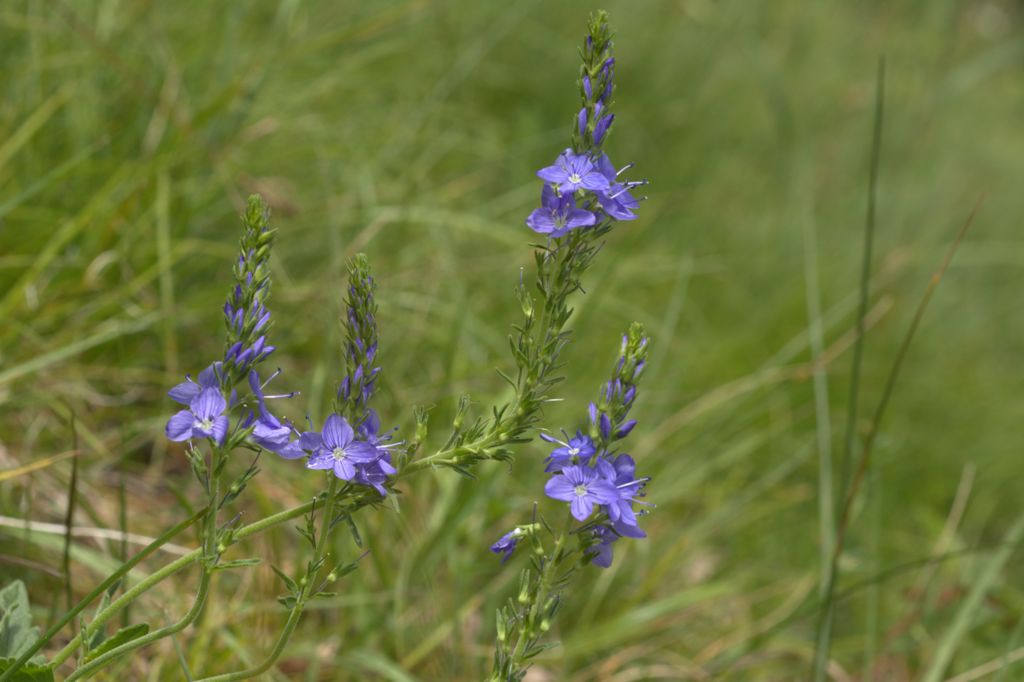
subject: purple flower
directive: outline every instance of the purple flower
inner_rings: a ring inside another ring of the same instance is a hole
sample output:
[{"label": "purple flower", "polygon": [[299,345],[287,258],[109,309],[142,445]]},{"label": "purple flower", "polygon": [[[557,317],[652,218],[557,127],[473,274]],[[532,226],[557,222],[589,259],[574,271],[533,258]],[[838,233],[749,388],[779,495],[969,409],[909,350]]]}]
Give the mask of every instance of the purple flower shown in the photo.
[{"label": "purple flower", "polygon": [[353,480],[357,473],[357,465],[369,463],[378,458],[377,447],[365,442],[355,441],[353,429],[343,417],[333,414],[327,418],[321,433],[309,432],[302,434],[299,444],[303,449],[312,452],[306,466],[310,469],[322,470],[331,469],[338,478],[348,481]]},{"label": "purple flower", "polygon": [[195,438],[212,438],[219,444],[223,443],[229,426],[229,418],[222,414],[228,405],[218,388],[208,387],[201,390],[189,403],[189,409],[180,411],[170,418],[166,426],[165,431],[168,438],[173,441],[179,442]]},{"label": "purple flower", "polygon": [[[381,444],[386,443],[391,440],[391,433],[396,429],[392,429],[384,433],[380,433],[381,425],[377,412],[371,408],[367,410],[367,414],[363,421],[357,429],[357,434],[359,438],[368,442],[380,448]],[[398,443],[387,446],[392,447]]]},{"label": "purple flower", "polygon": [[377,457],[371,462],[357,466],[356,475],[354,481],[360,484],[374,487],[384,498],[388,494],[385,486],[388,476],[396,474],[396,470],[390,462],[390,454],[381,448],[377,448]]},{"label": "purple flower", "polygon": [[633,220],[637,216],[632,212],[640,207],[639,201],[630,194],[629,190],[637,186],[644,185],[644,181],[621,183],[617,181],[617,176],[632,166],[627,166],[617,171],[606,154],[601,154],[596,163],[596,167],[609,184],[607,189],[597,193],[598,200],[605,212],[615,220]]},{"label": "purple flower", "polygon": [[[306,455],[298,440],[292,440],[292,436],[296,431],[286,422],[282,422],[268,411],[265,401],[267,397],[263,392],[263,386],[256,370],[251,370],[249,376],[249,384],[258,402],[258,416],[253,414],[247,421],[246,426],[253,425],[253,430],[251,436],[253,441],[259,446],[271,451],[286,459],[298,459]],[[287,394],[283,396],[269,396],[272,397],[290,397],[294,394]]]},{"label": "purple flower", "polygon": [[563,193],[560,198],[550,185],[545,184],[542,190],[542,207],[534,210],[528,217],[526,221],[527,225],[536,232],[549,235],[556,238],[563,236],[571,230],[576,228],[591,226],[596,223],[596,216],[590,211],[576,208],[574,197],[571,193]]},{"label": "purple flower", "polygon": [[595,191],[607,191],[610,185],[609,180],[596,168],[588,155],[584,154],[576,154],[570,149],[566,149],[556,160],[554,165],[544,168],[537,172],[537,176],[550,183],[555,184],[562,193],[569,193],[574,192],[578,189],[585,189]]},{"label": "purple flower", "polygon": [[560,471],[570,465],[586,461],[596,451],[593,441],[587,436],[578,431],[576,435],[565,443],[541,433],[542,439],[561,445],[550,454],[545,471],[550,473]]},{"label": "purple flower", "polygon": [[610,528],[603,525],[595,527],[592,532],[594,537],[600,541],[597,544],[589,549],[592,553],[591,563],[603,568],[610,567],[613,557],[613,543],[618,540],[619,536]]},{"label": "purple flower", "polygon": [[502,565],[509,559],[516,548],[522,533],[518,527],[505,534],[495,543],[489,549],[496,554],[502,554]]},{"label": "purple flower", "polygon": [[598,540],[597,544],[591,546],[587,553],[591,555],[591,563],[603,568],[610,567],[613,557],[613,544],[621,537],[643,538],[647,536],[641,530],[616,523],[611,525],[602,524],[594,527],[591,532],[594,539]]},{"label": "purple flower", "polygon": [[631,532],[620,533],[634,537],[645,537],[643,531],[638,528],[636,515],[632,507],[633,499],[646,483],[646,479],[635,480],[635,462],[629,455],[624,454],[617,456],[612,465],[613,483],[616,493],[616,499],[604,505],[611,521],[618,527],[625,527],[637,529]]},{"label": "purple flower", "polygon": [[168,393],[169,397],[180,404],[188,406],[192,401],[204,388],[219,388],[222,363],[218,361],[212,364],[200,372],[198,383],[193,382],[190,375],[186,375],[186,381],[174,386]]},{"label": "purple flower", "polygon": [[617,501],[618,495],[614,486],[599,475],[597,471],[587,466],[576,465],[564,468],[560,475],[556,475],[545,484],[545,494],[554,499],[570,502],[571,514],[581,522],[591,515],[595,504],[609,504]]}]

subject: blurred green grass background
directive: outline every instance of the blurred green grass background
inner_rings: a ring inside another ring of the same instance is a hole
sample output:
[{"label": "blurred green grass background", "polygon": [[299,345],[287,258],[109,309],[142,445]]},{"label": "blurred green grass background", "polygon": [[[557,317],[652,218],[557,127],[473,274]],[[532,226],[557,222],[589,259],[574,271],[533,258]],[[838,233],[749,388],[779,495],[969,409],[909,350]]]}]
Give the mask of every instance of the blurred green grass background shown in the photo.
[{"label": "blurred green grass background", "polygon": [[[930,669],[958,680],[1022,678],[1022,569],[996,553],[1021,510],[1022,331],[1024,84],[1024,5],[1006,0],[843,2],[664,0],[589,2],[196,2],[9,0],[0,14],[0,471],[71,450],[68,414],[75,412],[82,450],[78,526],[118,529],[118,487],[126,485],[129,531],[152,536],[180,519],[192,494],[185,458],[163,441],[167,388],[223,351],[221,315],[245,195],[263,192],[280,232],[273,299],[278,387],[301,390],[314,420],[324,413],[338,369],[338,314],[344,258],[365,250],[378,275],[385,375],[379,407],[387,424],[410,425],[412,404],[433,405],[438,438],[460,393],[470,391],[483,411],[504,389],[493,368],[508,366],[506,334],[518,315],[512,288],[531,257],[523,219],[539,198],[535,172],[565,146],[575,105],[576,48],[588,11],[607,8],[617,35],[617,123],[607,148],[617,162],[635,161],[652,183],[640,220],[616,229],[577,300],[563,402],[547,411],[550,427],[574,426],[614,357],[620,333],[633,318],[646,324],[655,340],[632,452],[652,481],[648,541],[619,543],[614,567],[585,575],[555,628],[563,644],[540,658],[530,680],[802,679],[811,666],[819,560],[818,459],[823,446],[839,465],[866,198],[876,61],[886,54],[889,71],[861,413],[870,416],[910,314],[950,240],[981,194],[986,202],[920,328],[883,427],[846,552],[831,671],[835,679],[919,680]],[[490,665],[494,606],[515,592],[516,562],[502,568],[485,547],[526,516],[542,490],[542,447],[524,447],[514,467],[484,466],[476,483],[441,472],[407,481],[397,509],[363,513],[359,523],[372,551],[332,600],[309,613],[270,680],[474,680]],[[200,626],[177,641],[196,674],[228,671],[260,658],[281,624],[280,587],[267,567],[226,575]],[[11,522],[0,528],[0,579],[26,579],[41,621],[62,604],[61,537]],[[71,470],[67,460],[0,483],[0,514],[60,524]],[[320,481],[289,462],[265,460],[245,520],[306,499]],[[83,594],[116,562],[120,543],[80,538],[74,544],[73,588]],[[178,655],[167,641],[99,679],[182,679]],[[129,617],[165,623],[181,611],[192,577],[186,576],[137,605]],[[285,568],[304,560],[297,534],[283,528],[234,554],[266,556]],[[829,360],[817,406],[810,362],[819,339]],[[980,601],[967,598],[987,570],[997,571]],[[338,535],[336,553],[358,556],[350,538]]]}]

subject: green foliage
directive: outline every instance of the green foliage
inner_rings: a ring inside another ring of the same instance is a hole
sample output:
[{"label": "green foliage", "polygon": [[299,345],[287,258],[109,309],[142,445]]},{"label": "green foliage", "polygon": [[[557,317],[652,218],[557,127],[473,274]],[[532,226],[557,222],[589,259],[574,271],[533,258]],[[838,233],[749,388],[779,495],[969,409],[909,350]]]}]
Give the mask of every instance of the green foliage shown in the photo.
[{"label": "green foliage", "polygon": [[[986,583],[985,597],[966,601],[1019,512],[1021,389],[1020,239],[1023,83],[1019,71],[1024,20],[1012,0],[901,0],[867,3],[724,0],[609,0],[618,61],[617,122],[606,151],[654,180],[638,221],[614,233],[574,301],[573,345],[544,421],[571,425],[614,359],[605,331],[641,319],[655,338],[631,454],[651,465],[649,541],[635,543],[609,571],[587,576],[583,599],[567,603],[551,636],[564,643],[534,660],[537,674],[570,682],[651,675],[750,681],[804,678],[813,641],[817,546],[817,427],[831,424],[834,453],[841,445],[860,260],[875,63],[887,54],[889,77],[861,406],[870,411],[923,284],[978,193],[989,192],[977,224],[919,330],[876,447],[877,483],[867,491],[884,521],[876,537],[857,506],[840,586],[833,660],[849,677],[862,677],[871,634],[866,583],[879,591],[877,678],[917,679],[942,657],[948,678],[1009,655],[1024,599],[1019,549]],[[221,305],[231,284],[238,220],[250,192],[265,193],[277,228],[273,301],[280,391],[301,390],[315,421],[329,407],[338,366],[337,300],[347,259],[364,250],[377,273],[384,371],[378,412],[400,437],[428,452],[446,441],[461,393],[472,392],[479,412],[511,393],[492,368],[506,367],[508,326],[522,316],[509,295],[530,263],[523,218],[538,200],[535,173],[568,132],[584,7],[578,3],[411,1],[238,3],[113,1],[45,3],[12,0],[0,17],[0,469],[68,450],[63,400],[80,416],[82,500],[76,525],[113,528],[112,473],[128,479],[129,531],[155,537],[187,513],[172,489],[194,490],[184,452],[162,439],[169,387],[223,353]],[[503,567],[485,550],[541,492],[544,450],[528,449],[511,466],[487,464],[472,482],[455,476],[402,484],[402,510],[360,516],[367,565],[312,604],[280,669],[265,678],[356,680],[394,670],[393,679],[479,681],[490,666],[491,611],[516,593],[516,560]],[[192,671],[259,659],[279,626],[278,581],[265,566],[217,576],[237,590],[179,638]],[[0,514],[41,521],[60,520],[69,469],[66,461],[0,484]],[[316,494],[308,471],[266,455],[244,498],[247,523]],[[39,530],[0,527],[2,554],[59,567],[60,539]],[[181,670],[171,648],[149,647],[113,670],[117,679],[180,679]],[[71,550],[77,591],[97,584],[116,561],[105,543],[76,538]],[[287,526],[224,557],[262,556],[292,571],[299,537]],[[21,577],[43,610],[62,594],[59,578],[3,558],[0,584]],[[185,573],[132,616],[162,622],[167,598],[195,587]],[[362,552],[341,532],[330,558],[341,565]],[[809,327],[820,331],[824,361],[812,366]],[[825,382],[819,411],[809,377],[817,369]],[[177,557],[159,550],[132,574]],[[405,411],[414,403],[430,408],[430,425]],[[229,462],[230,481],[243,472],[249,459]],[[274,403],[299,425],[306,413]],[[1020,679],[1020,663],[1005,668],[1004,680]]]},{"label": "green foliage", "polygon": [[82,659],[82,664],[87,663],[116,648],[130,641],[143,636],[149,632],[150,628],[148,624],[143,623],[129,626],[120,629],[111,636],[102,640],[99,644],[91,647]]},{"label": "green foliage", "polygon": [[[21,580],[15,580],[0,589],[0,658],[14,659],[18,657],[39,639],[39,628],[34,626],[26,586]],[[40,654],[30,659],[30,664],[45,664],[45,657]]]},{"label": "green foliage", "polygon": [[[54,678],[53,672],[47,665],[40,663],[29,663],[24,665],[10,678],[11,682],[53,682]],[[7,671],[16,660],[15,658],[0,658],[0,673]]]}]

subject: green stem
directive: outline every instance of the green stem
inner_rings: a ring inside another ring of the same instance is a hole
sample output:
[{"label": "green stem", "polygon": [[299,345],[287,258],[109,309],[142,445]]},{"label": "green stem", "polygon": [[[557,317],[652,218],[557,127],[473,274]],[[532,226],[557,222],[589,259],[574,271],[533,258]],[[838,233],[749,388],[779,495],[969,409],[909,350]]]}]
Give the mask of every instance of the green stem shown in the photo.
[{"label": "green stem", "polygon": [[187,613],[177,622],[125,643],[107,652],[77,669],[66,678],[66,682],[73,682],[78,679],[82,679],[99,669],[105,666],[115,659],[143,646],[174,634],[182,630],[194,622],[201,613],[206,601],[212,576],[212,571],[204,567],[203,573],[194,603]]},{"label": "green stem", "polygon": [[511,665],[513,670],[519,670],[523,665],[529,644],[541,634],[542,613],[549,595],[556,571],[564,558],[562,554],[572,521],[571,515],[567,512],[563,529],[557,538],[553,549],[542,569],[537,585],[537,591],[530,604],[530,609],[525,622],[518,634],[516,645],[511,654]]},{"label": "green stem", "polygon": [[50,664],[51,668],[56,668],[74,653],[82,645],[82,634],[89,636],[108,621],[121,609],[136,599],[155,585],[190,565],[201,557],[201,550],[197,549],[181,557],[157,571],[138,583],[98,613],[94,619],[59,652],[54,656]]},{"label": "green stem", "polygon": [[[92,593],[48,632],[46,637],[30,650],[18,664],[10,669],[0,678],[1,682],[43,646],[45,639],[52,637],[60,628],[87,606],[90,601],[100,594],[131,568],[153,551],[196,521],[208,511],[204,508],[192,517],[173,528],[140,553]],[[104,624],[120,610],[160,582],[202,558],[204,550],[197,548],[142,580],[123,595],[98,613],[88,629]],[[234,534],[234,541],[241,540],[267,529],[302,516],[313,506],[313,500],[298,506],[275,514],[243,527]],[[50,666],[54,668],[68,658],[81,644],[81,633],[55,656]]]},{"label": "green stem", "polygon": [[[7,682],[19,669],[69,622],[114,583],[152,553],[195,523],[209,512],[209,507],[205,507],[160,536],[112,574],[55,624],[6,671],[0,674],[0,682]],[[87,636],[106,623],[119,611],[161,582],[204,557],[205,546],[193,550],[148,576],[100,611],[86,629]],[[319,498],[245,525],[233,534],[232,544],[273,527],[307,514]],[[412,463],[399,473],[400,478],[412,473],[434,466],[466,446],[436,451],[430,456]],[[78,633],[68,644],[55,655],[48,665],[54,670],[72,655],[82,644],[82,633]],[[151,634],[128,643],[139,647],[154,641]],[[492,433],[478,440],[481,445],[491,443],[496,434]]]},{"label": "green stem", "polygon": [[119,580],[144,559],[182,532],[190,527],[206,514],[208,510],[204,508],[165,532],[126,562],[81,600],[19,657],[11,667],[0,676],[0,682],[6,681],[62,629],[91,603]]},{"label": "green stem", "polygon": [[[249,679],[261,674],[270,669],[282,654],[299,621],[305,605],[311,597],[311,593],[316,582],[316,573],[311,571],[306,576],[299,595],[273,648],[264,660],[255,666],[244,670],[202,678],[196,682],[232,682]],[[338,480],[332,473],[327,496],[327,504],[323,512],[321,530],[316,543],[313,560],[311,565],[315,567],[324,556],[336,504]]]},{"label": "green stem", "polygon": [[[201,558],[215,557],[217,553],[217,509],[220,492],[220,482],[217,476],[212,482],[209,492],[209,505],[198,513],[196,517],[204,517],[203,547],[192,551],[169,564],[134,586],[103,610],[53,658],[50,664],[51,669],[55,669],[66,660],[82,645],[83,641],[97,631],[119,611],[158,583]],[[193,607],[182,621],[156,631],[144,637],[129,642],[114,650],[122,654],[160,638],[153,635],[171,630],[165,634],[172,634],[184,628],[198,617],[205,602],[212,566],[207,565],[204,569],[197,597]],[[211,472],[218,468],[218,460],[225,454],[218,448],[211,459]],[[90,669],[97,669],[96,661],[111,659],[101,657],[89,663]]]},{"label": "green stem", "polygon": [[268,657],[260,664],[250,669],[203,678],[195,682],[230,682],[252,678],[268,670],[283,652],[301,617],[302,608],[294,608],[289,615],[285,625]]}]

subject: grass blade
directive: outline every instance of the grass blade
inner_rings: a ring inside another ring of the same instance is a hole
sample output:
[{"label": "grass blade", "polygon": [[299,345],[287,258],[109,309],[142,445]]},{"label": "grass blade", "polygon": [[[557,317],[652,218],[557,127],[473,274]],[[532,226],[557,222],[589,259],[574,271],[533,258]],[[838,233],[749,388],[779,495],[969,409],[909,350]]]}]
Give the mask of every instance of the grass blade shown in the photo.
[{"label": "grass blade", "polygon": [[936,653],[925,675],[921,678],[923,682],[940,682],[952,659],[958,645],[967,632],[975,616],[983,606],[984,599],[997,580],[1002,569],[1012,555],[1024,534],[1024,513],[1016,519],[1004,537],[1002,545],[985,564],[979,576],[973,581],[967,597],[959,609],[952,623],[942,636]]},{"label": "grass blade", "polygon": [[[871,155],[869,167],[868,196],[858,310],[856,325],[857,331],[853,352],[850,390],[842,459],[842,466],[838,500],[846,500],[858,418],[859,392],[865,333],[865,321],[870,293],[870,277],[876,219],[876,203],[884,109],[885,62],[883,58],[879,61],[876,82],[876,93]],[[818,624],[813,667],[813,679],[817,682],[823,682],[826,678],[833,626],[833,597],[835,585],[837,560],[833,559],[819,591],[824,597],[821,615]],[[833,556],[841,550],[841,520],[833,536]]]}]

